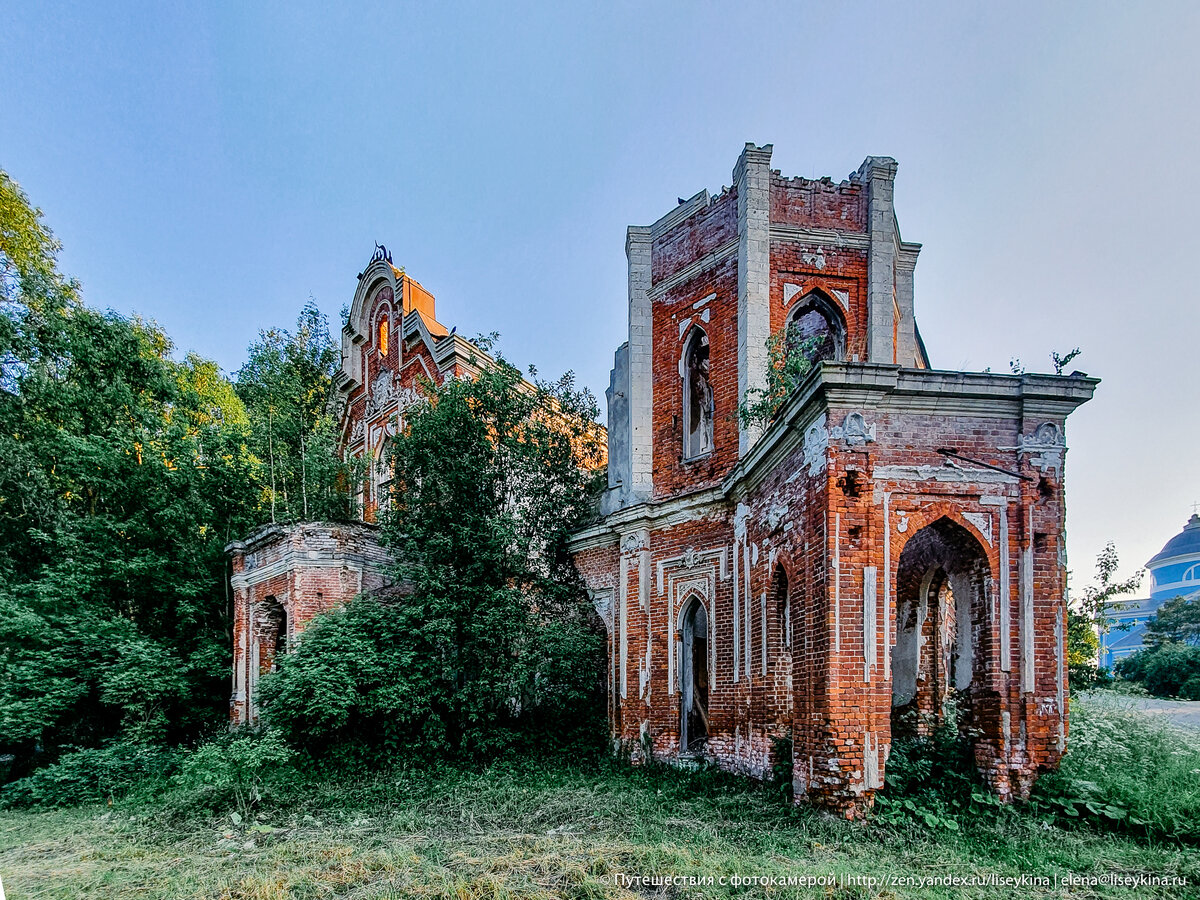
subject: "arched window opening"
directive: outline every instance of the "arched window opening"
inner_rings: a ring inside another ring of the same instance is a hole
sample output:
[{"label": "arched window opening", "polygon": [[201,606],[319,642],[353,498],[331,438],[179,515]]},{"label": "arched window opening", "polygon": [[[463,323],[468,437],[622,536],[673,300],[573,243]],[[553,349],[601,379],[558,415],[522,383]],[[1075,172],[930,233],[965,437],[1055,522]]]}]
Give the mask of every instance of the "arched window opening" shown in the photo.
[{"label": "arched window opening", "polygon": [[693,597],[682,618],[681,641],[680,692],[681,696],[680,747],[685,753],[703,750],[708,734],[709,667],[708,626],[706,610],[698,598]]},{"label": "arched window opening", "polygon": [[380,357],[387,357],[389,350],[389,323],[386,314],[380,320],[378,328],[378,349]]},{"label": "arched window opening", "polygon": [[683,408],[684,442],[683,455],[686,460],[709,454],[713,449],[713,433],[714,401],[710,378],[710,353],[708,335],[698,327],[693,329],[686,343],[684,353]]},{"label": "arched window opening", "polygon": [[1196,564],[1187,569],[1184,573],[1181,580],[1184,581],[1193,581],[1200,580],[1200,564]]},{"label": "arched window opening", "polygon": [[772,586],[773,601],[781,634],[781,644],[786,650],[791,648],[791,615],[789,590],[787,574],[783,566],[778,565],[776,571]]},{"label": "arched window opening", "polygon": [[845,328],[842,316],[836,305],[822,293],[813,291],[797,302],[789,314],[787,324],[786,346],[788,353],[800,352],[813,364],[826,360],[839,361],[845,358]]},{"label": "arched window opening", "polygon": [[956,725],[963,735],[972,734],[972,723],[991,713],[988,707],[992,697],[975,682],[975,674],[987,670],[992,655],[1000,652],[985,626],[991,610],[990,582],[991,572],[985,551],[973,535],[949,518],[942,518],[916,532],[904,546],[898,562],[896,596],[896,639],[891,658],[893,700],[892,735],[929,734],[943,724]]},{"label": "arched window opening", "polygon": [[281,657],[288,652],[288,618],[286,608],[273,596],[266,596],[260,609],[259,632],[259,649],[260,671],[264,673],[276,671]]}]

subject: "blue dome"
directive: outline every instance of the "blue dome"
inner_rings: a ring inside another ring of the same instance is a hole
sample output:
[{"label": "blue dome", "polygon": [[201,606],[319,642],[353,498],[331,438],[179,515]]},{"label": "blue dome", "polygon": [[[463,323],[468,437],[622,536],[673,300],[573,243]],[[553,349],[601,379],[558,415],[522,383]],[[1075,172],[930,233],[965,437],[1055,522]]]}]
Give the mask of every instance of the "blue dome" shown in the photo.
[{"label": "blue dome", "polygon": [[1160,552],[1147,563],[1147,567],[1153,567],[1157,564],[1168,559],[1195,555],[1200,556],[1200,516],[1194,513],[1181,532],[1167,542]]}]

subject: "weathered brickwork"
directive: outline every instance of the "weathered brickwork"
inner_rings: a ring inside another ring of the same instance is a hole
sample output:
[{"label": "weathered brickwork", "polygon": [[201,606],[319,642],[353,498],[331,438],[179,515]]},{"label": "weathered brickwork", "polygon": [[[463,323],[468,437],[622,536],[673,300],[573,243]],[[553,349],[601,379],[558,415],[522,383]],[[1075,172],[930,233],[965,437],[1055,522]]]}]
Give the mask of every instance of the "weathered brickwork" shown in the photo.
[{"label": "weathered brickwork", "polygon": [[[920,246],[900,240],[892,204],[893,160],[871,157],[846,181],[787,179],[767,170],[771,147],[748,147],[733,172],[734,187],[713,198],[702,191],[650,226],[630,228],[630,343],[618,350],[609,397],[609,485],[599,521],[573,538],[577,563],[609,628],[610,716],[614,739],[636,759],[704,760],[756,777],[769,777],[790,748],[795,795],[857,815],[881,786],[893,735],[955,720],[972,741],[979,770],[1000,797],[1025,796],[1037,774],[1056,765],[1066,742],[1063,465],[1065,417],[1092,395],[1095,379],[932,371],[913,318],[912,275]],[[738,422],[739,386],[763,384],[765,359],[738,329],[779,332],[791,321],[825,338],[823,360],[764,430]],[[695,329],[703,329],[705,353],[696,356]],[[770,251],[763,285],[762,249]]]},{"label": "weathered brickwork", "polygon": [[342,335],[342,368],[335,381],[342,445],[346,456],[368,460],[367,476],[357,499],[365,520],[374,521],[381,503],[386,504],[390,486],[390,472],[382,465],[384,445],[400,425],[405,407],[420,397],[425,385],[442,383],[448,377],[470,376],[493,361],[490,356],[437,321],[434,296],[394,264],[386,250],[380,247],[358,279],[358,285]]},{"label": "weathered brickwork", "polygon": [[269,525],[227,548],[233,562],[231,584],[234,595],[234,666],[231,721],[236,724],[252,723],[258,719],[254,701],[259,676],[273,670],[277,656],[293,646],[312,618],[362,592],[382,590],[389,583],[385,574],[389,560],[376,538],[374,526],[366,523],[330,523],[308,522],[291,526]]}]

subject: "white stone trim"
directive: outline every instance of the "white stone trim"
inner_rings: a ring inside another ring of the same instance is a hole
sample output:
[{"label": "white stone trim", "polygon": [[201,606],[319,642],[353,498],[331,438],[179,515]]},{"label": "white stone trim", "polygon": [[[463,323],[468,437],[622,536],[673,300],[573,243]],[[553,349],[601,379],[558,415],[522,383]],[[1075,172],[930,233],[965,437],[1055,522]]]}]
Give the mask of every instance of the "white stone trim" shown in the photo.
[{"label": "white stone trim", "polygon": [[1031,506],[1028,511],[1026,538],[1026,545],[1022,550],[1020,571],[1021,631],[1021,693],[1032,693],[1035,688],[1035,654],[1033,579],[1033,511]]},{"label": "white stone trim", "polygon": [[[770,173],[771,144],[760,147],[747,143],[732,174],[737,190],[738,220],[738,400],[745,398],[749,390],[765,390],[767,383],[768,354],[766,343],[770,333]],[[762,432],[760,426],[739,427],[739,456],[745,456]]]},{"label": "white stone trim", "polygon": [[871,679],[871,667],[875,663],[876,649],[877,603],[877,567],[869,566],[863,568],[863,613],[864,629],[863,640],[864,672],[863,679],[865,683],[869,683]]},{"label": "white stone trim", "polygon": [[1011,573],[1009,526],[1007,504],[1000,511],[999,534],[999,554],[1000,558],[999,587],[1000,666],[1002,672],[1011,672],[1012,631],[1011,626],[1011,587],[1010,583]]}]

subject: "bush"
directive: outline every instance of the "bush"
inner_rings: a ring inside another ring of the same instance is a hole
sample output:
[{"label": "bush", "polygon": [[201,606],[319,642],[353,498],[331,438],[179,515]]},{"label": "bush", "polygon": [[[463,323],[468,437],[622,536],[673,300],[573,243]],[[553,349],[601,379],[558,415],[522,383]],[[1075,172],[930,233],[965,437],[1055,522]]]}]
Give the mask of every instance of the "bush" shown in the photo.
[{"label": "bush", "polygon": [[574,388],[571,377],[530,390],[518,371],[500,360],[475,378],[426,386],[426,395],[405,409],[405,428],[390,441],[386,456],[393,470],[394,501],[383,517],[381,536],[397,561],[394,575],[404,594],[396,598],[363,596],[311,623],[297,649],[280,660],[278,672],[263,679],[260,692],[264,717],[290,742],[325,760],[338,758],[491,760],[507,752],[531,748],[599,748],[604,740],[604,630],[568,550],[569,533],[593,515],[603,453],[593,397]]},{"label": "bush", "polygon": [[875,820],[884,824],[899,825],[916,824],[922,827],[952,831],[960,830],[960,818],[967,815],[975,819],[986,810],[998,807],[1000,802],[982,787],[974,762],[970,741],[960,730],[960,715],[956,706],[950,703],[948,721],[922,736],[894,735],[886,767],[884,790],[876,795],[877,808]]},{"label": "bush", "polygon": [[1086,702],[1072,701],[1068,748],[1059,771],[1041,777],[1034,791],[1035,805],[1047,806],[1070,818],[1086,817],[1106,826],[1146,831],[1160,836],[1193,841],[1200,839],[1200,745],[1181,731],[1131,709],[1121,707],[1116,699],[1089,698]]},{"label": "bush", "polygon": [[1179,696],[1185,700],[1200,700],[1200,675],[1194,675],[1185,682],[1180,690]]},{"label": "bush", "polygon": [[206,808],[215,809],[232,804],[244,815],[264,799],[273,787],[295,779],[298,773],[294,766],[297,757],[295,752],[285,744],[278,732],[268,729],[261,732],[242,731],[222,736],[202,745],[184,757],[172,782],[188,799]]},{"label": "bush", "polygon": [[320,755],[342,745],[375,746],[388,753],[416,740],[430,712],[416,677],[421,669],[401,628],[402,623],[388,604],[365,594],[340,608],[314,618],[296,649],[282,658],[277,672],[263,678],[260,691],[264,717],[288,743]]},{"label": "bush", "polygon": [[4,786],[0,793],[0,804],[6,808],[22,806],[63,806],[94,802],[111,801],[137,790],[152,790],[166,785],[168,777],[177,765],[180,752],[158,746],[132,743],[114,742],[99,748],[82,749],[66,753],[53,763],[38,769],[28,776]]},{"label": "bush", "polygon": [[1195,678],[1200,680],[1200,647],[1171,642],[1167,642],[1145,649],[1117,662],[1116,673],[1123,679],[1142,682],[1149,693],[1155,696],[1168,697],[1182,696],[1185,684]]}]

